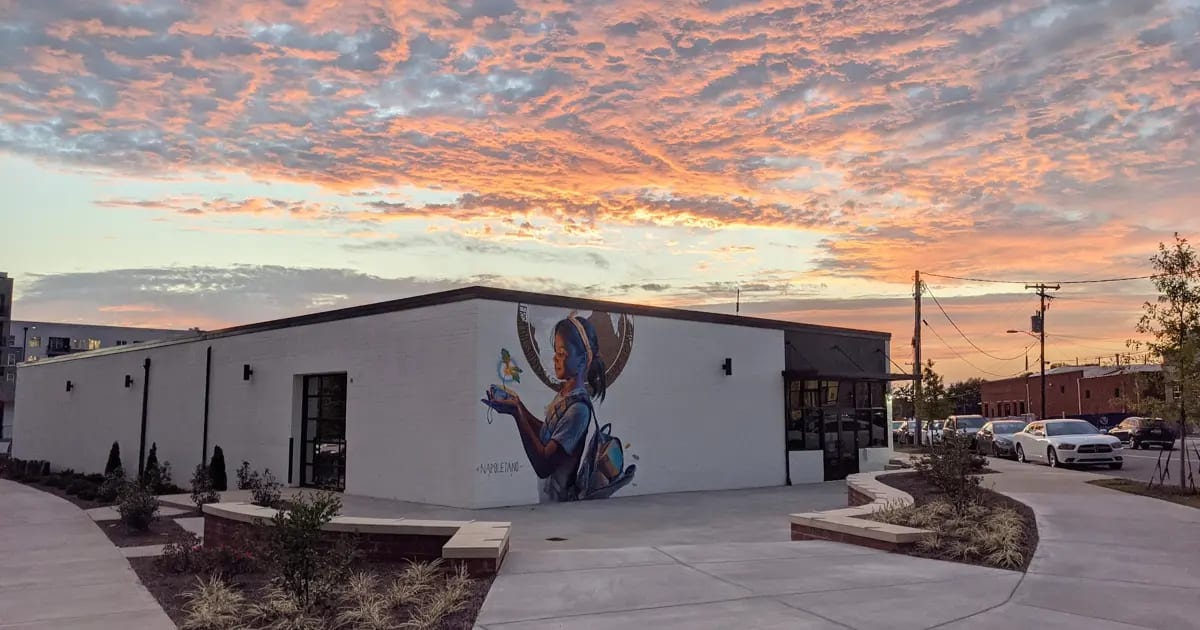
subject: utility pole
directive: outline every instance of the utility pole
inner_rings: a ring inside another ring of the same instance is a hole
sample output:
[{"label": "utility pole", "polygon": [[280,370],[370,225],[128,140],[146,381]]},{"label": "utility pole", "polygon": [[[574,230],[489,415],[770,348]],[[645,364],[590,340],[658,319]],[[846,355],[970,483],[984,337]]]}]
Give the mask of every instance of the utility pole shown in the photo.
[{"label": "utility pole", "polygon": [[921,327],[922,319],[921,311],[922,285],[919,270],[916,269],[914,279],[915,315],[913,344],[914,352],[914,381],[913,392],[914,414],[916,433],[916,444],[919,448],[922,444],[922,422],[919,408],[922,397]]},{"label": "utility pole", "polygon": [[1035,329],[1034,332],[1039,334],[1040,349],[1041,389],[1040,415],[1039,420],[1045,420],[1047,407],[1047,391],[1045,349],[1045,317],[1048,301],[1053,298],[1045,293],[1049,290],[1060,290],[1060,285],[1047,285],[1042,282],[1035,285],[1026,285],[1026,289],[1036,289],[1040,300],[1040,306],[1038,314],[1033,319]]}]

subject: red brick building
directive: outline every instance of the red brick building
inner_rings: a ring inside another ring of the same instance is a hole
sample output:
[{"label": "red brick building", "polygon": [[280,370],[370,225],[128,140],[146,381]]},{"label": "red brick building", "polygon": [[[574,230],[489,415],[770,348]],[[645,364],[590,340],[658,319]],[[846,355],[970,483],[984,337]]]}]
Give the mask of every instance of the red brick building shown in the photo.
[{"label": "red brick building", "polygon": [[[1161,374],[1161,365],[1130,365],[1126,366],[1066,366],[1047,371],[1046,402],[1047,417],[1081,417],[1116,416],[1125,417],[1131,414],[1130,406],[1157,385],[1161,390],[1161,380],[1154,377]],[[981,387],[982,414],[988,417],[1014,416],[1029,413],[1040,416],[1041,404],[1041,380],[1039,372],[1029,376],[986,382]]]}]

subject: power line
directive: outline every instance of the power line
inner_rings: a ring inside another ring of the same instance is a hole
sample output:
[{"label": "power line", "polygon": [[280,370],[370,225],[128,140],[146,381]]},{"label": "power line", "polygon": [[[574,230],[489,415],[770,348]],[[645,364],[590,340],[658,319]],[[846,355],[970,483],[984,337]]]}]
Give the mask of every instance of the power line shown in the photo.
[{"label": "power line", "polygon": [[[1168,274],[1154,274],[1152,275],[1084,280],[1074,280],[1047,282],[1047,284],[1091,284],[1120,282],[1152,279],[1160,277]],[[1035,282],[1010,280],[990,279],[963,277],[931,273],[927,272],[922,272],[925,276],[937,278],[979,283],[1008,284],[1036,284]]]},{"label": "power line", "polygon": [[999,378],[1010,378],[1024,372],[1021,372],[1011,375],[1000,374],[986,370],[976,365],[960,353],[947,342],[925,319],[921,321],[943,344],[960,359],[976,370],[985,374]]},{"label": "power line", "polygon": [[1024,352],[1013,357],[1002,357],[994,355],[989,352],[984,350],[977,345],[968,337],[965,334],[949,315],[934,294],[929,290],[928,286],[923,286],[924,290],[928,293],[944,316],[959,334],[977,351],[993,359],[1003,361],[1010,361],[1018,359],[1024,356]]}]

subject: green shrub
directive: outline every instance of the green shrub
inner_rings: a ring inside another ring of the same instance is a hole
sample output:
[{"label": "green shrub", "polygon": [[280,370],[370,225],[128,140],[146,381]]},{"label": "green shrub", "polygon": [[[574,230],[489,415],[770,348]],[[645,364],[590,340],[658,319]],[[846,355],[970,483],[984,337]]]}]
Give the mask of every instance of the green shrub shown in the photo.
[{"label": "green shrub", "polygon": [[236,470],[237,486],[238,490],[248,490],[253,488],[254,481],[257,477],[257,473],[251,470],[249,461],[243,461],[241,466]]},{"label": "green shrub", "polygon": [[309,496],[296,496],[291,510],[278,510],[265,534],[268,558],[275,574],[276,583],[295,598],[303,609],[315,603],[328,599],[348,574],[355,552],[344,543],[331,545],[321,540],[321,528],[335,517],[341,509],[341,500],[335,493],[320,492]]},{"label": "green shrub", "polygon": [[225,545],[202,544],[201,539],[190,532],[185,532],[164,547],[163,553],[156,562],[157,566],[164,571],[183,574],[216,574],[231,576],[254,572],[258,569],[259,557],[259,546],[255,537],[239,535]]},{"label": "green shrub", "polygon": [[151,488],[156,487],[156,483],[159,476],[159,461],[157,455],[157,447],[155,441],[152,445],[143,468],[142,477],[142,481],[149,484]]},{"label": "green shrub", "polygon": [[85,490],[90,490],[93,494],[97,491],[98,486],[86,480],[75,479],[66,486],[65,490],[68,495],[74,496]]},{"label": "green shrub", "polygon": [[106,465],[104,471],[105,476],[110,475],[116,468],[123,468],[120,455],[119,442],[114,441],[110,449]]},{"label": "green shrub", "polygon": [[217,576],[212,576],[206,581],[198,578],[198,589],[183,594],[186,604],[182,607],[185,616],[181,627],[185,630],[223,630],[243,627],[242,624],[246,605],[245,598],[241,593]]},{"label": "green shrub", "polygon": [[127,482],[124,487],[119,498],[118,511],[121,517],[121,521],[131,530],[138,531],[147,531],[153,521],[157,519],[159,508],[157,496],[145,484],[138,482]]},{"label": "green shrub", "polygon": [[97,496],[100,501],[108,503],[116,501],[127,483],[123,468],[118,467],[108,473],[104,482],[98,487]]},{"label": "green shrub", "polygon": [[211,476],[207,468],[204,464],[198,464],[195,469],[191,481],[191,497],[194,504],[199,508],[206,504],[215,503],[220,502],[220,495],[213,489],[212,484]]},{"label": "green shrub", "polygon": [[79,499],[88,501],[92,501],[97,499],[97,491],[92,489],[93,488],[89,487],[82,490],[76,495]]},{"label": "green shrub", "polygon": [[212,480],[212,488],[218,492],[222,492],[228,489],[226,466],[223,450],[220,446],[215,446],[209,469]]},{"label": "green shrub", "polygon": [[41,466],[40,476],[44,478],[51,476],[51,467],[49,461],[42,461]]},{"label": "green shrub", "polygon": [[83,479],[97,486],[104,482],[104,475],[97,473],[85,475],[84,474]]},{"label": "green shrub", "polygon": [[267,468],[260,478],[255,472],[252,476],[252,485],[253,504],[264,507],[278,507],[282,494],[281,490],[282,486]]}]

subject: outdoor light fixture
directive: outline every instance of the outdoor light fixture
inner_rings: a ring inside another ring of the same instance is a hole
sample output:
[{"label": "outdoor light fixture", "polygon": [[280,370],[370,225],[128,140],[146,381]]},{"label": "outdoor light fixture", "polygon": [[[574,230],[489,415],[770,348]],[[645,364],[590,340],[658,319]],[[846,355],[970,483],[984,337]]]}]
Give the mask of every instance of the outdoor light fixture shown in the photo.
[{"label": "outdoor light fixture", "polygon": [[71,392],[74,388],[73,382],[69,380],[67,381],[66,382],[66,388],[65,388],[67,392]]},{"label": "outdoor light fixture", "polygon": [[722,368],[726,376],[732,375],[732,359],[727,357],[724,361]]},{"label": "outdoor light fixture", "polygon": [[127,374],[126,376],[125,374],[124,387],[126,388],[130,388],[133,384],[133,380],[132,376]]},{"label": "outdoor light fixture", "polygon": [[243,364],[243,381],[250,381],[253,374],[253,370],[249,364]]}]

